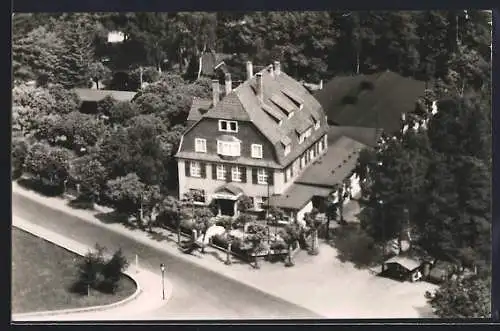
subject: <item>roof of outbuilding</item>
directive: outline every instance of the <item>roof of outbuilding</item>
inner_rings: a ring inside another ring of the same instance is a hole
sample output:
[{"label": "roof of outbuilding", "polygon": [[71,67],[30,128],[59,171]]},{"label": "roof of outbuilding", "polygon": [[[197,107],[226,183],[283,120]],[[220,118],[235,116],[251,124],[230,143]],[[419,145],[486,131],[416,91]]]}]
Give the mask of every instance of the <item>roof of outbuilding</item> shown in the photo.
[{"label": "roof of outbuilding", "polygon": [[421,263],[415,260],[408,257],[399,256],[395,256],[385,261],[384,263],[387,264],[395,263],[400,265],[407,269],[407,270],[412,271],[418,268],[422,265]]},{"label": "roof of outbuilding", "polygon": [[231,57],[233,55],[221,53],[217,53],[212,51],[208,52],[205,52],[201,57],[202,62],[201,67],[202,65],[201,72],[202,74],[208,76],[212,76],[217,66],[226,59]]},{"label": "roof of outbuilding", "polygon": [[344,136],[342,136],[335,142],[329,146],[327,152],[318,159],[314,161],[296,181],[296,183],[333,188],[336,184],[340,184],[349,176],[356,166],[360,151],[366,147],[364,144]]},{"label": "roof of outbuilding", "polygon": [[91,102],[97,102],[102,100],[108,96],[110,96],[114,99],[118,101],[130,101],[136,96],[136,92],[125,91],[109,90],[86,89],[82,88],[75,88],[74,91],[82,101],[86,102],[90,101]]},{"label": "roof of outbuilding", "polygon": [[314,196],[328,196],[333,190],[330,188],[325,188],[307,185],[302,184],[294,183],[281,195],[274,195],[270,197],[270,204],[277,207],[286,209],[299,210],[303,208]]},{"label": "roof of outbuilding", "polygon": [[314,94],[323,107],[328,117],[329,122],[337,125],[362,127],[381,128],[387,132],[393,133],[400,129],[400,118],[402,113],[412,113],[415,109],[417,100],[425,94],[425,82],[405,77],[390,71],[368,75],[346,76],[339,76],[334,78],[325,85],[323,89],[316,91]]}]

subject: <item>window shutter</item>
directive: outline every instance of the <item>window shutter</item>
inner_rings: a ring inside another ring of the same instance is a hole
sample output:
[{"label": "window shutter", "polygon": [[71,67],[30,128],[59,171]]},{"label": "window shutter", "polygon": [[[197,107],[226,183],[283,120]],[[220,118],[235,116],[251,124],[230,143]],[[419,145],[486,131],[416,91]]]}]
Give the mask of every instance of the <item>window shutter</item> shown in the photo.
[{"label": "window shutter", "polygon": [[241,177],[241,181],[244,183],[246,183],[247,180],[246,167],[240,167]]},{"label": "window shutter", "polygon": [[268,177],[268,181],[269,185],[274,185],[274,171],[272,169],[268,169],[267,171]]},{"label": "window shutter", "polygon": [[213,163],[211,164],[212,168],[212,178],[213,180],[217,180],[217,164]]},{"label": "window shutter", "polygon": [[185,176],[188,177],[190,176],[190,163],[189,161],[185,161]]},{"label": "window shutter", "polygon": [[229,165],[227,165],[225,166],[226,172],[226,182],[231,182],[232,180],[232,169],[233,167]]},{"label": "window shutter", "polygon": [[206,163],[202,162],[200,162],[200,170],[201,178],[206,178]]},{"label": "window shutter", "polygon": [[257,168],[252,168],[252,182],[253,184],[257,184],[258,180],[257,182]]},{"label": "window shutter", "polygon": [[288,172],[286,168],[284,171],[284,182],[286,183],[288,179],[287,172]]}]

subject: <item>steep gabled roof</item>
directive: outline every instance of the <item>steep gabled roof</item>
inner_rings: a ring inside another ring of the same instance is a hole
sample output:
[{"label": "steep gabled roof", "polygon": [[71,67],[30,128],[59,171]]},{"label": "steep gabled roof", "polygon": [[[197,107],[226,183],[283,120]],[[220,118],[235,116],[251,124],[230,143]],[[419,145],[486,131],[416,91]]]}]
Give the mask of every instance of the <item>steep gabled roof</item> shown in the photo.
[{"label": "steep gabled roof", "polygon": [[400,118],[402,113],[410,113],[414,111],[417,99],[424,95],[425,87],[425,82],[420,81],[405,77],[390,71],[370,75],[342,76],[336,77],[326,84],[323,89],[315,92],[316,97],[323,107],[330,123],[343,126],[350,126],[380,128],[389,133],[394,133],[400,129]]},{"label": "steep gabled roof", "polygon": [[[201,117],[252,122],[257,128],[274,146],[277,151],[278,163],[285,166],[306,150],[311,144],[297,144],[292,146],[290,153],[285,156],[283,152],[285,145],[298,141],[297,133],[301,134],[313,126],[316,118],[322,124],[318,130],[312,130],[310,141],[316,141],[328,131],[324,113],[320,104],[307,90],[304,86],[283,72],[278,75],[270,72],[267,67],[260,72],[262,75],[263,97],[261,101],[256,93],[256,76],[242,83]],[[196,128],[195,123],[190,129]]]},{"label": "steep gabled roof", "polygon": [[192,103],[188,116],[187,120],[190,121],[198,121],[203,115],[203,114],[207,112],[212,105],[212,100],[208,99],[203,99],[195,97],[194,96]]}]

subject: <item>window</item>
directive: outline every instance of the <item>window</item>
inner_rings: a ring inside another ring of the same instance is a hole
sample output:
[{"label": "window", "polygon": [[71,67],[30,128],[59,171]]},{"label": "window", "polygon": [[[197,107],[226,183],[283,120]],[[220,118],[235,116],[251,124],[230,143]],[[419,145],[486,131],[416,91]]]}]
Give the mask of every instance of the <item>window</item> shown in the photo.
[{"label": "window", "polygon": [[205,190],[199,189],[189,189],[191,195],[192,195],[194,203],[203,203],[203,205],[206,201],[205,194]]},{"label": "window", "polygon": [[307,156],[303,155],[300,160],[300,166],[301,168],[305,167],[306,163],[306,157]]},{"label": "window", "polygon": [[267,202],[267,197],[258,197],[258,196],[253,199],[254,201],[254,206],[256,210],[263,210],[265,205]]},{"label": "window", "polygon": [[201,177],[201,167],[199,162],[194,162],[194,161],[190,163],[190,175],[193,177]]},{"label": "window", "polygon": [[235,121],[219,120],[219,131],[228,132],[238,132],[238,123]]},{"label": "window", "polygon": [[240,141],[236,141],[230,142],[217,140],[217,153],[221,155],[230,156],[240,156]]},{"label": "window", "polygon": [[291,144],[289,144],[285,146],[284,154],[285,156],[289,154],[291,151]]},{"label": "window", "polygon": [[225,180],[226,178],[226,169],[225,165],[220,165],[220,164],[216,166],[217,178],[219,180]]},{"label": "window", "polygon": [[305,139],[305,135],[303,134],[302,133],[299,137],[299,144],[302,144],[303,143]]},{"label": "window", "polygon": [[285,182],[289,182],[287,181],[289,180],[293,177],[292,166],[288,167],[285,171]]},{"label": "window", "polygon": [[312,132],[311,128],[309,128],[304,134],[305,138],[306,138],[310,137]]},{"label": "window", "polygon": [[328,147],[328,137],[326,134],[324,137],[324,149],[327,149]]},{"label": "window", "polygon": [[258,144],[252,144],[251,147],[251,154],[252,158],[262,158],[263,156],[263,154],[262,145]]},{"label": "window", "polygon": [[266,169],[258,169],[257,176],[257,180],[258,184],[267,184],[268,180],[268,174]]},{"label": "window", "polygon": [[300,160],[298,159],[296,159],[293,164],[293,171],[296,175],[299,172],[300,168]]},{"label": "window", "polygon": [[207,152],[206,147],[206,139],[199,138],[195,138],[195,152],[201,152],[205,153]]},{"label": "window", "polygon": [[319,152],[321,153],[323,150],[323,143],[325,142],[322,140],[324,139],[320,140],[319,145]]},{"label": "window", "polygon": [[240,167],[232,167],[231,169],[232,181],[239,182],[243,181],[242,180],[242,173]]},{"label": "window", "polygon": [[315,155],[315,151],[316,150],[312,149],[310,151],[310,158],[311,160],[314,159]]}]

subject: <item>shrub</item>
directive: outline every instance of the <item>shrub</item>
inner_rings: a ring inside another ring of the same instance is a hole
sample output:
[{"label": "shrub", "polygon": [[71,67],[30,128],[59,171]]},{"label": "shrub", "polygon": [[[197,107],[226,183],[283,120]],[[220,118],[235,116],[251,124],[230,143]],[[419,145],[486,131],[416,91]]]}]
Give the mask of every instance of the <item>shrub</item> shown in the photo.
[{"label": "shrub", "polygon": [[128,262],[120,249],[116,251],[110,259],[106,261],[104,254],[106,250],[105,248],[96,244],[94,251],[89,251],[78,264],[78,278],[73,287],[77,292],[90,294],[90,288],[95,289],[110,293],[114,293],[117,288],[123,272],[128,266]]},{"label": "shrub", "polygon": [[12,175],[13,179],[19,178],[23,173],[24,166],[24,162],[28,153],[28,147],[25,141],[21,139],[14,139],[12,142]]},{"label": "shrub", "polygon": [[103,279],[99,287],[105,292],[114,293],[118,287],[119,282],[122,274],[128,266],[128,262],[121,249],[118,249],[113,255],[109,261],[103,265],[102,271]]}]

